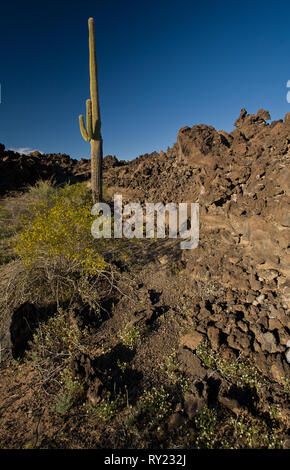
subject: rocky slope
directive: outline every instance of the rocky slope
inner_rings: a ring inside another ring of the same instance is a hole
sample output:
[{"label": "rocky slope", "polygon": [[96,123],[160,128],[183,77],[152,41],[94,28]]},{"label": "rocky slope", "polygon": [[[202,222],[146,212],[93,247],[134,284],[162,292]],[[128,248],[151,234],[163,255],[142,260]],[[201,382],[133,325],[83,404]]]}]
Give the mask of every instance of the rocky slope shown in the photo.
[{"label": "rocky slope", "polygon": [[[136,200],[158,202],[200,202],[200,242],[197,249],[180,252],[181,262],[191,275],[194,289],[199,282],[218,282],[224,290],[224,297],[205,304],[203,299],[197,299],[196,307],[198,323],[197,329],[208,336],[213,345],[228,347],[236,353],[255,353],[261,368],[273,378],[290,377],[287,359],[290,327],[289,317],[290,297],[290,254],[289,250],[290,232],[290,173],[289,169],[290,149],[290,112],[281,120],[269,124],[265,121],[270,119],[269,112],[261,109],[255,114],[248,114],[244,108],[235,123],[235,130],[229,134],[202,124],[183,128],[179,131],[176,144],[166,152],[146,154],[130,162],[118,162],[115,157],[107,156],[104,160],[104,171],[105,183],[113,190],[128,193]],[[89,176],[89,161],[84,159],[79,161],[71,159],[68,155],[54,154],[45,155],[35,152],[27,156],[8,151],[1,145],[0,152],[1,191],[23,188],[28,184],[33,184],[40,178],[51,178],[57,182],[86,180]]]},{"label": "rocky slope", "polygon": [[[120,162],[108,155],[104,162],[104,178],[110,194],[122,194],[124,200],[147,202],[200,202],[200,242],[195,250],[181,250],[176,240],[144,241],[131,247],[133,260],[122,275],[121,291],[127,293],[110,304],[108,317],[91,335],[90,354],[82,354],[74,361],[73,370],[78,378],[88,366],[91,375],[86,378],[86,400],[93,405],[100,403],[102,386],[111,391],[126,388],[127,400],[137,404],[143,390],[162,384],[168,389],[184,386],[180,377],[172,382],[172,370],[166,375],[160,368],[165,356],[170,359],[174,349],[180,370],[191,384],[191,391],[172,400],[175,409],[156,425],[156,434],[150,430],[149,437],[141,429],[148,429],[148,422],[138,415],[136,427],[132,436],[123,422],[129,412],[126,408],[106,427],[97,428],[99,433],[98,441],[101,446],[123,447],[153,446],[158,438],[163,446],[174,444],[184,446],[185,439],[180,430],[187,423],[191,423],[204,406],[215,407],[227,416],[243,417],[246,409],[252,416],[266,420],[268,428],[273,425],[263,406],[280,405],[283,419],[283,445],[289,448],[289,426],[290,420],[287,396],[289,392],[290,332],[289,311],[290,303],[289,252],[290,230],[289,208],[290,113],[282,120],[270,123],[269,111],[259,110],[256,114],[250,115],[243,109],[235,123],[235,131],[228,133],[203,124],[179,130],[176,144],[165,152],[143,155],[130,162]],[[43,155],[36,153],[26,156],[8,152],[2,147],[0,151],[1,193],[22,189],[40,179],[52,178],[57,182],[85,180],[89,178],[89,160],[76,161],[65,155]],[[69,445],[73,447],[85,442],[88,447],[95,445],[96,422],[88,428],[83,415],[75,411],[66,419],[71,429]],[[63,423],[58,419],[54,423],[46,408],[45,395],[41,404],[35,399],[35,409],[44,409],[44,432],[37,446],[66,446],[67,442],[57,433]],[[20,383],[21,394],[15,403],[13,412],[24,425],[19,432],[16,421],[13,430],[20,446],[27,441],[31,426],[28,417],[18,410],[31,407],[27,383]],[[260,381],[259,396],[253,395],[252,381],[256,380],[246,365],[239,369],[239,384],[234,382],[231,367],[239,368],[240,358],[247,358],[262,374],[266,382]],[[129,326],[145,329],[145,336],[134,350],[124,348],[122,333]],[[7,401],[18,386],[12,371],[6,369],[1,394]],[[3,415],[4,424],[10,427],[11,413],[9,409]],[[132,293],[129,288],[133,278],[135,302],[128,301]],[[10,437],[3,432],[2,440],[8,447]],[[227,424],[217,428],[226,434]],[[159,438],[160,424],[165,436]],[[166,440],[173,429],[172,441]],[[120,373],[120,363],[127,366]],[[74,312],[78,321],[82,316]]]},{"label": "rocky slope", "polygon": [[179,131],[176,144],[165,153],[144,155],[122,167],[112,169],[107,179],[109,186],[120,186],[130,190],[142,201],[185,202],[200,202],[200,243],[198,249],[182,252],[182,261],[187,270],[192,273],[193,289],[201,282],[218,282],[224,289],[224,298],[214,298],[205,305],[202,299],[197,300],[196,307],[198,322],[197,329],[208,336],[214,348],[227,345],[236,352],[249,353],[254,352],[260,366],[266,374],[278,379],[289,376],[289,337],[290,325],[289,318],[290,296],[290,254],[289,250],[290,234],[290,174],[289,170],[290,150],[290,112],[282,120],[266,124],[270,117],[268,111],[260,110],[254,115],[250,115],[243,109],[235,123],[236,129],[229,134],[204,125],[183,128]]}]

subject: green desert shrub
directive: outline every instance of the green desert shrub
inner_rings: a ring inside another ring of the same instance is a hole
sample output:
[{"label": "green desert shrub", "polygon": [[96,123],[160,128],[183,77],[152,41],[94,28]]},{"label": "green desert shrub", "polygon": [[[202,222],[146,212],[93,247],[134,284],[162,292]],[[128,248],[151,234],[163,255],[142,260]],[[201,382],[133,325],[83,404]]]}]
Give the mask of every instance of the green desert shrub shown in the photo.
[{"label": "green desert shrub", "polygon": [[135,428],[146,427],[146,433],[152,431],[153,428],[163,421],[172,408],[172,404],[171,399],[169,392],[165,390],[163,386],[157,387],[159,388],[153,387],[152,389],[144,391],[144,394],[142,395],[135,408],[129,417],[127,421],[127,426],[131,428]]},{"label": "green desert shrub", "polygon": [[33,205],[37,204],[41,202],[45,202],[48,204],[53,204],[54,198],[58,191],[58,187],[49,180],[39,180],[36,184],[27,188],[27,192],[21,198],[23,202],[27,205],[29,210],[29,205]]},{"label": "green desert shrub", "polygon": [[23,216],[25,215],[31,217],[36,205],[40,203],[44,203],[48,205],[52,205],[54,200],[54,196],[58,193],[59,189],[49,181],[44,181],[40,180],[33,186],[29,186],[26,192],[17,196],[8,197],[2,201],[0,209],[0,232],[1,234],[5,233],[5,237],[14,235],[22,229],[23,225]]},{"label": "green desert shrub", "polygon": [[9,263],[15,256],[15,255],[9,246],[9,241],[14,234],[14,231],[11,222],[11,217],[10,213],[8,209],[2,205],[0,205],[0,266]]},{"label": "green desert shrub", "polygon": [[229,445],[233,448],[243,448],[241,449],[250,448],[271,449],[282,448],[283,444],[283,440],[281,434],[281,430],[277,427],[273,426],[269,427],[265,422],[247,413],[245,413],[237,418],[230,417],[230,427],[228,431],[229,436],[227,440]]},{"label": "green desert shrub", "polygon": [[246,357],[240,356],[235,361],[230,361],[223,359],[219,352],[212,349],[207,341],[203,341],[198,347],[196,353],[199,358],[206,367],[217,369],[223,377],[234,382],[239,386],[243,386],[247,385],[251,388],[259,390],[265,384],[265,380],[251,359]]},{"label": "green desert shrub", "polygon": [[124,329],[124,330],[119,333],[119,336],[125,346],[132,350],[134,350],[136,346],[140,343],[145,333],[145,327],[144,327],[137,325],[138,326],[131,325],[127,325]]},{"label": "green desert shrub", "polygon": [[98,405],[94,406],[90,404],[86,404],[85,408],[89,418],[95,421],[101,420],[105,422],[109,421],[117,415],[120,410],[125,406],[126,402],[125,397],[120,394],[113,393],[107,392]]},{"label": "green desert shrub", "polygon": [[197,448],[215,448],[216,443],[218,439],[217,426],[218,428],[218,420],[217,415],[215,410],[207,407],[203,407],[205,408],[199,413],[195,419],[195,424],[197,433],[196,442]]},{"label": "green desert shrub", "polygon": [[65,311],[60,308],[54,315],[50,317],[46,323],[42,323],[41,322],[33,336],[33,339],[30,343],[30,347],[26,357],[36,363],[48,364],[62,361],[65,358],[70,358],[79,352],[83,352],[86,348],[87,332],[85,329],[83,331],[71,324],[69,317],[69,312]]},{"label": "green desert shrub", "polygon": [[50,317],[46,322],[42,321],[38,326],[33,335],[32,339],[29,343],[29,347],[25,355],[25,363],[34,369],[38,377],[38,381],[42,388],[51,398],[57,412],[63,415],[72,406],[77,398],[82,394],[83,390],[81,379],[72,376],[71,364],[78,358],[81,353],[88,353],[90,341],[90,336],[87,328],[79,328],[71,319],[70,311],[60,309]]},{"label": "green desert shrub", "polygon": [[61,387],[59,391],[56,395],[51,410],[61,415],[65,415],[83,396],[84,392],[84,387],[82,383],[77,379],[73,377],[71,371],[67,368],[62,371],[61,378]]}]

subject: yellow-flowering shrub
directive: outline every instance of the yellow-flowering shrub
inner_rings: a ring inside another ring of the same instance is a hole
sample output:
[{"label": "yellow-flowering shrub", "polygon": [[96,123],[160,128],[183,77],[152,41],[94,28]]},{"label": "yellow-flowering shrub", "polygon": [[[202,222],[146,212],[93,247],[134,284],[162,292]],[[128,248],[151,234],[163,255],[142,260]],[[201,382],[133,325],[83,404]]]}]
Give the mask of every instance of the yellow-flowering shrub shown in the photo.
[{"label": "yellow-flowering shrub", "polygon": [[[22,196],[11,201],[10,207],[16,214],[13,220],[17,220],[17,225],[10,237],[10,248],[16,259],[6,264],[1,271],[0,294],[0,316],[9,315],[11,311],[27,301],[39,306],[44,306],[54,303],[58,306],[63,305],[68,306],[80,301],[82,305],[88,307],[96,313],[100,312],[102,302],[110,295],[115,285],[120,271],[127,262],[129,249],[121,240],[103,238],[95,240],[91,233],[91,225],[96,216],[91,215],[92,204],[90,192],[84,184],[76,184],[62,188],[56,187],[47,182],[41,182]],[[1,304],[4,309],[1,315]]]},{"label": "yellow-flowering shrub", "polygon": [[91,234],[91,225],[94,219],[91,215],[91,197],[87,188],[81,184],[76,184],[71,186],[67,186],[57,191],[52,201],[48,202],[42,201],[31,207],[32,217],[25,216],[23,219],[23,228],[16,241],[15,250],[26,266],[30,266],[34,262],[41,258],[51,259],[62,258],[62,261],[67,261],[83,273],[93,276],[101,272],[106,269],[107,265],[101,253],[103,241],[97,244]]}]

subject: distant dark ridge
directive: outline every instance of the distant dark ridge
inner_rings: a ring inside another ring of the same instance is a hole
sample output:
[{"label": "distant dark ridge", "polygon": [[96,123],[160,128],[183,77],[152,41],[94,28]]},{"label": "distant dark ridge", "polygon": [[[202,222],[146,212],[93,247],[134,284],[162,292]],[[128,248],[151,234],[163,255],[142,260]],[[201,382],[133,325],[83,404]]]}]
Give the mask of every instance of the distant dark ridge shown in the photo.
[{"label": "distant dark ridge", "polygon": [[[5,145],[0,144],[0,196],[10,191],[24,190],[29,185],[33,185],[39,180],[51,180],[58,184],[69,182],[74,183],[87,180],[90,176],[90,161],[83,158],[79,160],[73,159],[68,155],[64,154],[43,154],[37,151],[34,151],[27,155],[18,153],[11,150],[5,150]],[[109,155],[104,158],[104,168],[113,167],[122,164],[122,162],[118,162],[117,158]]]}]

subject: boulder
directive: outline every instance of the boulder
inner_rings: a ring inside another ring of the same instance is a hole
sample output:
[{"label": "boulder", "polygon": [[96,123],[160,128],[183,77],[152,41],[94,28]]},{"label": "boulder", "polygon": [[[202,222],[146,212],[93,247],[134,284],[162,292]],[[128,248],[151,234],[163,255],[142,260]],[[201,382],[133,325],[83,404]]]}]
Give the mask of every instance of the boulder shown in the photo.
[{"label": "boulder", "polygon": [[189,349],[192,351],[195,351],[202,341],[204,337],[202,337],[204,336],[196,331],[191,331],[185,335],[181,337],[180,341],[180,345]]}]

